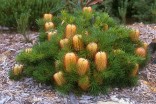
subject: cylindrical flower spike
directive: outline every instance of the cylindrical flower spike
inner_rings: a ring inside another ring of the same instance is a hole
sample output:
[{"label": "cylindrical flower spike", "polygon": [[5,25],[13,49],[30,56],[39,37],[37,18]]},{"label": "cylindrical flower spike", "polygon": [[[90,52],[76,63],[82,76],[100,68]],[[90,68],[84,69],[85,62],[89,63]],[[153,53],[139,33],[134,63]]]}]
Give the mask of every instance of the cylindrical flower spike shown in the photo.
[{"label": "cylindrical flower spike", "polygon": [[63,75],[63,72],[60,71],[56,73],[53,75],[54,80],[58,86],[61,86],[66,82]]},{"label": "cylindrical flower spike", "polygon": [[77,70],[79,75],[85,75],[86,73],[89,69],[89,64],[88,60],[83,58],[79,58],[77,64]]},{"label": "cylindrical flower spike", "polygon": [[93,57],[96,53],[98,50],[98,45],[94,42],[92,42],[87,45],[87,49],[90,53],[91,57]]},{"label": "cylindrical flower spike", "polygon": [[76,51],[79,51],[83,49],[83,43],[81,38],[83,37],[80,35],[75,35],[73,38],[73,46]]},{"label": "cylindrical flower spike", "polygon": [[70,52],[72,53],[67,53],[64,58],[64,60],[65,70],[68,72],[72,71],[71,70],[73,65],[76,65],[77,61],[77,57],[74,53]]},{"label": "cylindrical flower spike", "polygon": [[91,13],[92,12],[92,8],[90,7],[83,7],[83,12],[87,12]]},{"label": "cylindrical flower spike", "polygon": [[68,24],[66,27],[66,33],[65,34],[66,38],[70,38],[74,36],[76,33],[76,26],[73,24]]},{"label": "cylindrical flower spike", "polygon": [[104,24],[104,28],[103,26],[104,31],[108,30],[109,26],[108,28],[108,24]]},{"label": "cylindrical flower spike", "polygon": [[139,64],[136,64],[132,72],[132,76],[136,76],[138,72],[139,68]]},{"label": "cylindrical flower spike", "polygon": [[138,41],[139,40],[140,32],[138,29],[136,30],[131,31],[130,36],[131,40],[134,41]]},{"label": "cylindrical flower spike", "polygon": [[32,52],[32,48],[26,48],[25,51],[27,53],[31,53]]},{"label": "cylindrical flower spike", "polygon": [[107,66],[107,54],[104,52],[100,52],[96,53],[95,57],[95,61],[96,69],[99,71],[103,71]]},{"label": "cylindrical flower spike", "polygon": [[60,42],[60,47],[62,48],[66,47],[69,43],[69,39],[65,38],[66,39],[61,39]]},{"label": "cylindrical flower spike", "polygon": [[146,55],[146,50],[142,47],[138,47],[140,48],[137,48],[135,52],[136,54],[137,55],[141,57],[145,57]]},{"label": "cylindrical flower spike", "polygon": [[14,75],[18,75],[22,73],[23,67],[23,65],[14,64],[16,65],[13,67],[13,71]]},{"label": "cylindrical flower spike", "polygon": [[45,31],[49,31],[49,30],[54,28],[54,26],[53,22],[46,22],[45,25]]},{"label": "cylindrical flower spike", "polygon": [[43,19],[44,17],[44,21],[52,21],[52,19],[53,15],[49,13],[50,14],[44,14]]},{"label": "cylindrical flower spike", "polygon": [[57,31],[53,31],[55,32],[49,32],[47,33],[47,37],[48,41],[50,41],[51,37],[56,34],[57,34]]},{"label": "cylindrical flower spike", "polygon": [[148,45],[145,41],[143,44],[143,47],[146,51],[148,49]]}]

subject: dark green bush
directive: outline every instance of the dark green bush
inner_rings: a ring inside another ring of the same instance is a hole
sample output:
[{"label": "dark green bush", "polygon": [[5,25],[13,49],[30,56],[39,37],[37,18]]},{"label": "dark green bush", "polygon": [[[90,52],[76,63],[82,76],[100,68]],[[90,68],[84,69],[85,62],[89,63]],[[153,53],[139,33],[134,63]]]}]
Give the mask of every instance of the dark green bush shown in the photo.
[{"label": "dark green bush", "polygon": [[[125,13],[126,13],[125,17],[128,19],[132,19],[132,18],[136,20],[132,22],[138,21],[147,22],[155,22],[156,10],[156,0],[105,0],[104,2],[98,5],[96,9],[102,11],[108,12],[110,16],[116,17],[120,19],[122,20],[120,21],[125,21],[123,15]],[[127,5],[126,1],[128,1],[128,5]],[[122,12],[124,11],[124,13],[120,13]]]},{"label": "dark green bush", "polygon": [[[137,84],[137,75],[132,75],[135,65],[138,64],[144,66],[148,56],[146,57],[141,57],[134,53],[137,47],[143,47],[143,43],[139,40],[133,41],[130,37],[131,30],[127,28],[116,23],[107,13],[103,12],[96,12],[94,11],[91,13],[79,11],[75,11],[75,13],[70,13],[66,11],[62,11],[60,15],[54,16],[53,21],[55,28],[48,31],[46,31],[43,29],[45,22],[41,19],[37,21],[41,27],[40,33],[40,43],[35,45],[30,52],[23,51],[15,58],[19,63],[24,65],[23,71],[19,76],[14,76],[11,69],[10,79],[17,79],[23,76],[32,77],[39,82],[48,84],[52,85],[56,85],[57,89],[62,92],[67,93],[71,91],[75,92],[75,93],[84,91],[79,87],[79,80],[81,84],[86,82],[86,75],[89,80],[89,85],[88,92],[94,94],[102,93],[107,91],[112,88],[117,87],[129,87]],[[69,44],[67,47],[61,48],[59,43],[61,39],[65,39],[65,32],[67,24],[75,24],[77,28],[76,34],[80,34],[82,37],[82,41],[84,46],[82,50],[79,51],[74,49],[73,45],[72,36],[69,40]],[[76,65],[70,64],[71,72],[66,72],[67,69],[64,64],[64,58],[66,54],[72,52],[76,54],[78,58],[85,58],[90,62],[90,66],[87,72],[82,76],[78,74]],[[102,51],[106,52],[107,56],[107,61],[108,63],[106,68],[102,71],[98,71],[96,67],[95,62],[94,56],[90,57],[89,55],[89,51],[86,50],[86,46],[91,42],[95,42],[98,46],[98,52]],[[53,78],[53,75],[58,72],[63,72],[63,79],[67,81],[62,85],[57,85]],[[57,29],[57,34],[53,35],[50,40],[47,40],[47,32],[52,32]],[[109,28],[106,30],[103,29],[105,24],[108,24]],[[88,31],[88,35],[85,34],[86,31]],[[117,53],[114,51],[119,50]]]},{"label": "dark green bush", "polygon": [[35,26],[35,29],[37,25],[36,24],[36,19],[37,19],[43,16],[44,13],[50,13],[55,12],[53,11],[57,9],[56,5],[62,0],[0,0],[0,25],[3,26],[12,27],[16,29],[17,25],[17,18],[20,18],[21,14],[25,14],[29,12],[30,14],[29,19],[29,23],[28,27],[30,28],[34,28]]}]

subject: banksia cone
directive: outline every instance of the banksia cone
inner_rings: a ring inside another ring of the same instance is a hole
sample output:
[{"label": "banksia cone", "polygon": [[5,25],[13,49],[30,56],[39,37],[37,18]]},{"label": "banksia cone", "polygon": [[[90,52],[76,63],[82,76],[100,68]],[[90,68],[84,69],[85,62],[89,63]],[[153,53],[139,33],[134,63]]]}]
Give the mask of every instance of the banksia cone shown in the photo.
[{"label": "banksia cone", "polygon": [[142,47],[138,47],[140,48],[137,48],[135,52],[136,54],[137,55],[141,57],[145,57],[146,55],[146,50]]},{"label": "banksia cone", "polygon": [[120,49],[115,49],[117,50],[113,50],[113,53],[116,55],[120,55],[118,54],[126,53],[124,51]]},{"label": "banksia cone", "polygon": [[76,33],[76,26],[72,24],[68,24],[66,27],[66,34],[65,32],[66,38],[70,38],[74,36]]},{"label": "banksia cone", "polygon": [[148,44],[145,42],[143,43],[143,47],[146,51],[148,47]]},{"label": "banksia cone", "polygon": [[54,26],[53,22],[46,22],[45,25],[45,31],[47,31],[54,28]]},{"label": "banksia cone", "polygon": [[89,69],[89,64],[88,60],[83,58],[79,58],[77,64],[77,70],[79,75],[83,75],[86,74],[86,73]]},{"label": "banksia cone", "polygon": [[92,12],[92,8],[90,7],[83,7],[83,12],[87,12],[91,13]]},{"label": "banksia cone", "polygon": [[55,66],[56,71],[59,70],[59,66],[61,62],[60,60],[56,60],[54,64]]},{"label": "banksia cone", "polygon": [[26,48],[25,51],[27,53],[31,53],[32,52],[32,48]]},{"label": "banksia cone", "polygon": [[52,21],[52,19],[53,15],[51,14],[44,14],[43,19],[44,17],[44,21]]},{"label": "banksia cone", "polygon": [[107,56],[105,52],[100,52],[96,53],[95,57],[95,61],[96,69],[99,71],[103,71],[107,66]]},{"label": "banksia cone", "polygon": [[66,47],[69,43],[69,39],[65,38],[66,39],[61,39],[60,42],[60,47],[62,48]]},{"label": "banksia cone", "polygon": [[15,66],[13,68],[13,73],[14,75],[18,75],[22,73],[23,67],[23,65],[19,65],[15,64]]},{"label": "banksia cone", "polygon": [[138,41],[139,40],[140,32],[138,29],[136,30],[131,31],[130,36],[131,40],[134,41]]},{"label": "banksia cone", "polygon": [[89,77],[87,76],[84,77],[78,80],[78,85],[81,89],[85,91],[88,90],[89,86],[90,88],[90,84]]},{"label": "banksia cone", "polygon": [[90,53],[91,57],[93,57],[96,53],[98,50],[98,45],[94,42],[92,42],[87,45],[87,49]]},{"label": "banksia cone", "polygon": [[104,24],[104,28],[103,26],[104,31],[108,30],[108,28],[109,28],[107,24]]},{"label": "banksia cone", "polygon": [[71,71],[72,65],[76,65],[77,61],[77,56],[73,53],[67,53],[64,58],[64,61],[65,69],[68,73],[69,72]]},{"label": "banksia cone", "polygon": [[138,72],[139,68],[139,64],[135,64],[135,66],[132,72],[132,76],[136,76]]},{"label": "banksia cone", "polygon": [[53,32],[48,32],[47,38],[49,42],[51,38],[51,37],[56,34],[58,33],[55,31]]},{"label": "banksia cone", "polygon": [[64,75],[63,77],[63,72],[60,71],[56,73],[53,75],[54,80],[58,86],[62,86],[65,82]]},{"label": "banksia cone", "polygon": [[83,49],[83,43],[81,38],[83,37],[80,35],[75,35],[73,38],[73,46],[76,51],[79,51]]}]

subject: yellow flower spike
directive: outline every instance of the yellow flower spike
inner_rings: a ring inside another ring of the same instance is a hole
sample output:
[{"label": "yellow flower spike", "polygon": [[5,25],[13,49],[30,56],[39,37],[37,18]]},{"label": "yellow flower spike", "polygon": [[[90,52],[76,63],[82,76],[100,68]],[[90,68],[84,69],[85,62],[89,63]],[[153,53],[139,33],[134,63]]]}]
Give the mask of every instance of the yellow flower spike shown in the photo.
[{"label": "yellow flower spike", "polygon": [[96,53],[95,57],[95,61],[96,69],[99,71],[103,71],[107,66],[107,54],[104,52],[100,52]]},{"label": "yellow flower spike", "polygon": [[49,13],[50,14],[45,13],[47,14],[44,14],[43,19],[44,17],[44,21],[52,21],[53,15]]}]

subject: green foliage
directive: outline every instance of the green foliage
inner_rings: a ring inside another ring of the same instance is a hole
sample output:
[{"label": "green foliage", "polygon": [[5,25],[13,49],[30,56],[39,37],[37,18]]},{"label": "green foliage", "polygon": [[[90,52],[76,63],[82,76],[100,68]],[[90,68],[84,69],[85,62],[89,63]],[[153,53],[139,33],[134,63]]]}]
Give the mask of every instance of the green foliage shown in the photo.
[{"label": "green foliage", "polygon": [[[138,47],[142,47],[143,43],[139,40],[134,42],[130,39],[130,34],[131,30],[116,23],[107,13],[103,12],[97,12],[93,11],[92,13],[77,11],[75,13],[71,14],[66,11],[62,11],[60,15],[54,17],[53,20],[54,24],[56,24],[54,29],[47,31],[48,32],[52,31],[57,30],[57,34],[52,36],[50,41],[47,40],[47,34],[44,29],[44,23],[46,22],[41,19],[37,21],[40,27],[40,43],[35,45],[32,50],[33,51],[28,53],[23,50],[15,59],[20,63],[25,65],[23,71],[22,76],[32,77],[39,82],[42,83],[54,84],[59,91],[67,94],[68,92],[72,91],[78,94],[84,92],[79,86],[78,82],[82,83],[86,83],[86,75],[89,79],[90,84],[87,92],[92,93],[90,94],[106,93],[115,87],[119,87],[119,88],[132,86],[137,84],[137,76],[132,76],[134,68],[137,63],[143,65],[147,60],[148,54],[145,58],[137,56],[135,53],[135,49]],[[84,75],[80,76],[77,71],[77,66],[74,64],[71,65],[71,72],[67,72],[64,66],[64,55],[69,52],[74,52],[79,58],[81,57],[85,58],[89,60],[90,66],[89,71]],[[65,31],[67,24],[75,24],[77,28],[76,34],[81,34],[84,45],[84,49],[80,51],[76,51],[73,47],[73,43],[71,37],[69,40],[69,45],[61,49],[59,45],[59,41],[65,37]],[[85,48],[91,42],[96,42],[98,45],[98,51],[103,51],[107,53],[108,62],[107,67],[104,71],[97,71],[96,69],[94,57],[89,57],[89,52]],[[65,82],[62,86],[58,86],[53,79],[53,75],[60,71],[64,74],[63,75]],[[104,24],[108,24],[108,30],[103,29]],[[86,35],[86,31],[88,31],[89,35]],[[16,79],[13,75],[11,78]],[[115,52],[116,49],[119,52]]]},{"label": "green foliage", "polygon": [[151,21],[151,9],[150,9],[154,2],[153,1],[155,0],[134,0],[134,2],[133,6],[134,10],[137,10],[133,12],[135,13],[134,16],[135,17],[137,18],[141,21]]}]

